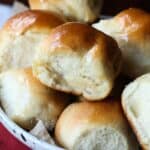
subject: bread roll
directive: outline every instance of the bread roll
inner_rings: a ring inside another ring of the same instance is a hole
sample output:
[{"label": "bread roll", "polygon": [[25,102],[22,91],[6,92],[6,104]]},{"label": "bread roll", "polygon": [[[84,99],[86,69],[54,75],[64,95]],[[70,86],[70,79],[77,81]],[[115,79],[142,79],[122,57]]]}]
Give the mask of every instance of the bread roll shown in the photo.
[{"label": "bread roll", "polygon": [[133,82],[128,85],[125,89],[122,95],[122,105],[125,113],[136,134],[139,141],[144,150],[150,150],[150,116],[149,118],[150,110],[150,73],[148,74],[146,74],[138,78]]},{"label": "bread roll", "polygon": [[35,125],[38,120],[42,120],[45,126],[48,128],[52,129],[54,126],[58,117],[69,101],[69,96],[59,92],[53,90],[47,87],[40,83],[37,79],[33,77],[32,72],[30,68],[26,68],[28,69],[9,70],[11,71],[4,72],[0,74],[0,101],[3,108],[6,113],[11,119],[22,127],[26,129],[31,129]]},{"label": "bread roll", "polygon": [[75,103],[67,107],[60,116],[56,124],[55,132],[55,136],[58,143],[59,144],[65,148],[71,150],[138,150],[136,140],[131,130],[130,129],[126,120],[124,117],[120,103],[120,101],[115,101],[108,99],[107,100],[98,102],[83,102]]},{"label": "bread roll", "polygon": [[12,68],[16,69],[17,68],[22,68],[31,66],[33,58],[40,43],[43,39],[47,37],[53,28],[59,25],[64,23],[64,21],[56,15],[50,12],[38,11],[33,11],[30,10],[23,12],[16,15],[8,20],[3,27],[0,32],[0,72]]},{"label": "bread roll", "polygon": [[58,14],[65,17],[66,18],[70,20],[76,21],[87,22],[92,22],[100,16],[100,11],[102,7],[102,4],[103,0],[68,0],[42,0],[44,1],[38,0],[29,0],[29,2],[31,9],[38,9],[49,10]]},{"label": "bread roll", "polygon": [[89,100],[99,100],[104,98],[110,93],[113,86],[113,83],[120,70],[121,58],[121,53],[118,47],[116,42],[111,38],[89,26],[84,24],[78,23],[67,23],[58,27],[53,30],[48,38],[43,42],[33,63],[33,71],[35,76],[44,84],[52,88],[63,91],[72,93],[78,95],[82,95]]},{"label": "bread roll", "polygon": [[137,77],[145,73],[146,73],[150,72],[150,14],[139,9],[131,8],[126,10],[125,10],[120,13],[116,16],[111,19],[103,20],[102,19],[99,23],[92,25],[96,28],[113,37],[117,40],[118,44],[122,51],[124,60],[123,71],[126,74],[133,78]]}]

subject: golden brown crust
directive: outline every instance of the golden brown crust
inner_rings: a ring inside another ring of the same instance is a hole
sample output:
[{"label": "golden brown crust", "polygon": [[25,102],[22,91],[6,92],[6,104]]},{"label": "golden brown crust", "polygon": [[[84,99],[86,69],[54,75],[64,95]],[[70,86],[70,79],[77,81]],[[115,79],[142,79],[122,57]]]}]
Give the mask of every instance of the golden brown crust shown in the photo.
[{"label": "golden brown crust", "polygon": [[[110,92],[112,88],[114,81],[120,70],[121,62],[121,53],[115,40],[101,32],[95,29],[88,25],[80,23],[74,22],[66,23],[62,25],[57,27],[53,30],[48,38],[43,42],[38,54],[36,58],[33,63],[33,67],[34,75],[44,84],[55,89],[76,94],[77,95],[83,95],[86,99],[93,100],[97,100],[104,99]],[[74,74],[72,74],[73,70],[71,70],[72,65],[74,65]],[[74,57],[73,62],[70,58]],[[73,79],[76,78],[76,80]]]},{"label": "golden brown crust", "polygon": [[62,144],[63,138],[68,137],[63,135],[64,132],[65,134],[65,129],[66,129],[71,132],[68,134],[71,134],[72,130],[76,129],[80,129],[85,126],[103,126],[108,127],[106,126],[111,126],[118,129],[119,131],[119,127],[123,125],[127,127],[127,123],[125,118],[124,117],[123,112],[121,106],[120,100],[108,99],[105,100],[100,102],[85,102],[87,101],[82,102],[74,103],[68,106],[63,112],[59,118],[56,125],[55,131],[55,135],[56,139],[59,143],[60,144],[64,146],[63,142]]},{"label": "golden brown crust", "polygon": [[98,23],[94,24],[93,26],[107,34],[115,38],[118,43],[119,46],[122,51],[124,63],[123,62],[123,67],[122,72],[127,75],[133,78],[137,77],[150,71],[150,27],[149,29],[150,23],[150,13],[144,11],[136,8],[129,8],[131,9],[124,10],[113,18],[104,20],[102,20]]},{"label": "golden brown crust", "polygon": [[64,23],[64,20],[60,18],[60,17],[55,14],[51,12],[48,12],[40,10],[28,10],[14,16],[7,21],[3,27],[3,31],[4,30],[11,32],[19,33],[20,34],[25,32],[29,30],[33,30],[35,32],[46,32],[46,33],[53,28]]},{"label": "golden brown crust", "polygon": [[68,47],[75,51],[80,51],[81,54],[88,51],[93,48],[94,48],[92,52],[91,53],[92,57],[99,58],[100,58],[105,61],[106,59],[106,63],[110,63],[114,62],[115,67],[116,66],[115,70],[116,69],[114,73],[117,75],[118,75],[119,70],[117,66],[118,66],[120,62],[120,61],[117,60],[115,63],[116,58],[121,58],[121,53],[119,48],[118,47],[117,43],[114,39],[109,36],[107,36],[103,33],[93,28],[91,28],[91,26],[85,24],[73,22],[68,22],[70,23],[66,23],[56,28],[52,31],[50,35],[47,39],[43,45],[44,48],[42,49],[49,50],[51,46],[52,48],[57,47],[61,47],[61,46],[65,47],[69,48]]},{"label": "golden brown crust", "polygon": [[117,33],[116,36],[117,38],[120,46],[122,49],[124,59],[124,63],[123,72],[133,78],[137,77],[141,75],[149,72],[150,60],[149,62],[150,54],[150,13],[144,11],[139,9],[133,8],[131,8],[124,11],[119,14],[114,18],[114,22],[115,22],[120,25],[121,31],[121,32],[119,36],[117,37]]},{"label": "golden brown crust", "polygon": [[[92,123],[92,121],[95,125],[96,123],[105,124],[109,124],[109,123],[114,121],[115,120],[123,121],[124,120],[122,116],[123,112],[121,108],[120,100],[118,100],[106,99],[106,100],[99,102],[88,102],[85,100],[84,102],[80,102],[72,104],[62,113],[62,116],[65,116],[66,114],[70,116],[72,116],[72,118],[75,118],[71,121],[70,121],[69,125],[72,128],[76,126],[80,125],[81,122],[87,121]],[[99,116],[100,115],[102,116]],[[105,117],[102,117],[103,116]]]},{"label": "golden brown crust", "polygon": [[95,44],[99,45],[105,48],[107,45],[106,43],[107,41],[112,45],[110,46],[115,45],[113,44],[117,42],[112,42],[112,38],[105,35],[101,32],[97,31],[96,29],[92,28],[88,25],[80,23],[72,22],[71,23],[67,23],[62,25],[58,27],[53,31],[52,32],[49,39],[46,41],[52,42],[50,43],[56,42],[61,45],[63,45],[62,44],[70,47],[73,49],[80,49],[82,45],[83,50],[84,49],[88,49],[92,47]]},{"label": "golden brown crust", "polygon": [[[142,10],[135,8],[131,8],[126,10],[125,10],[118,14],[115,18],[115,19],[119,24],[121,27],[123,31],[123,33],[128,35],[129,41],[131,40],[132,43],[132,40],[139,42],[139,44],[145,41],[150,40],[150,27],[149,29],[150,23],[150,14]],[[144,48],[143,49],[144,51]]]},{"label": "golden brown crust", "polygon": [[0,71],[9,70],[7,69],[14,68],[19,68],[30,67],[32,64],[33,58],[35,57],[37,49],[42,41],[49,35],[53,28],[64,23],[64,22],[61,18],[54,14],[50,12],[43,11],[37,10],[29,10],[22,12],[14,16],[7,21],[3,27],[0,32]]}]

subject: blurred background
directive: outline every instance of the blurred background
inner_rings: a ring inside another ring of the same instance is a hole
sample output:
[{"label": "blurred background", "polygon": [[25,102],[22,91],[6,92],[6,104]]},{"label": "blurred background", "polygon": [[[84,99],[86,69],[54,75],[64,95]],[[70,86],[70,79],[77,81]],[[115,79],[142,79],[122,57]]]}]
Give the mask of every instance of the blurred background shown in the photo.
[{"label": "blurred background", "polygon": [[[135,7],[144,9],[145,10],[150,12],[150,0],[104,0],[103,8],[102,10],[102,14],[109,15],[113,15],[119,12],[124,9],[131,7]],[[0,3],[4,3],[10,5],[12,4],[14,0],[0,0]],[[22,2],[27,5],[28,5],[27,0],[17,0],[21,2]]]}]

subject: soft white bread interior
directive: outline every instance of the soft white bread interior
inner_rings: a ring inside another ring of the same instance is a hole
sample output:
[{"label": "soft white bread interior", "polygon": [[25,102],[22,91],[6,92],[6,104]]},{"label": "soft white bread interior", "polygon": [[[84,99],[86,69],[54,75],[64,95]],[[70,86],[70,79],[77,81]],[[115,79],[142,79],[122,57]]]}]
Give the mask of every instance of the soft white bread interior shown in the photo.
[{"label": "soft white bread interior", "polygon": [[116,42],[110,37],[87,25],[79,23],[75,23],[67,23],[55,28],[50,35],[42,44],[33,63],[33,71],[35,76],[44,84],[52,88],[63,91],[72,93],[78,95],[82,95],[89,100],[99,100],[104,98],[111,92],[113,85],[114,81],[120,70],[121,62],[122,58],[121,57],[121,53]]},{"label": "soft white bread interior", "polygon": [[127,121],[124,116],[123,113],[121,106],[120,101],[111,100],[106,99],[108,100],[97,102],[80,102],[69,105],[63,112],[60,116],[56,124],[55,133],[55,137],[57,142],[62,146],[67,149],[72,150],[138,150],[137,142],[129,126]]},{"label": "soft white bread interior", "polygon": [[27,10],[27,11],[19,13],[8,20],[3,27],[0,32],[0,72],[11,68],[18,68],[27,67],[31,66],[36,50],[42,40],[47,37],[53,28],[59,25],[64,23],[64,22],[61,18],[54,14],[50,12],[42,11],[35,11]]},{"label": "soft white bread interior", "polygon": [[88,22],[92,22],[100,16],[100,11],[102,7],[102,4],[103,0],[29,0],[29,2],[31,9],[36,9],[49,10],[58,14],[70,20],[75,21]]},{"label": "soft white bread interior", "polygon": [[150,110],[150,74],[146,74],[138,78],[133,82],[128,85],[123,92],[122,97],[122,103],[123,109],[129,121],[135,132],[140,143],[144,150],[150,150],[150,116],[149,118]]},{"label": "soft white bread interior", "polygon": [[131,8],[126,10],[125,10],[120,13],[114,17],[110,19],[102,20],[98,23],[92,25],[97,29],[98,29],[111,36],[117,40],[118,44],[122,51],[124,60],[123,71],[126,75],[130,75],[129,76],[134,78],[146,73],[150,72],[150,21],[150,14],[139,9]]},{"label": "soft white bread interior", "polygon": [[32,72],[33,71],[29,68],[25,69],[15,70],[10,70],[6,72],[1,73],[0,76],[0,101],[3,108],[6,113],[11,119],[22,127],[26,129],[30,129],[35,125],[38,120],[42,120],[45,126],[48,128],[52,129],[54,126],[58,117],[64,108],[65,108],[69,101],[70,97],[67,95],[63,93],[56,91],[53,90],[47,87],[40,83],[40,81],[33,77]]}]

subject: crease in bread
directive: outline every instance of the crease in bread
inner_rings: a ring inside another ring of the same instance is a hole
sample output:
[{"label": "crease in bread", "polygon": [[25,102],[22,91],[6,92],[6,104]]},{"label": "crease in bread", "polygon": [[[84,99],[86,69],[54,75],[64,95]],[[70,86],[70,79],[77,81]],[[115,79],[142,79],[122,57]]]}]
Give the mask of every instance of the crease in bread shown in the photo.
[{"label": "crease in bread", "polygon": [[67,23],[60,26],[56,28],[52,31],[50,35],[40,46],[32,66],[34,75],[44,84],[50,87],[58,90],[67,92],[72,93],[78,95],[82,95],[89,100],[99,100],[105,98],[111,92],[115,78],[116,78],[120,71],[121,63],[121,53],[118,47],[116,42],[111,38],[89,26],[84,24],[72,22],[73,23]]},{"label": "crease in bread", "polygon": [[138,78],[133,82],[128,85],[123,92],[122,97],[122,103],[123,109],[133,129],[134,130],[139,142],[141,145],[143,149],[148,150],[150,149],[150,121],[149,117],[150,107],[150,91],[149,93],[150,85],[150,74],[148,73]]},{"label": "crease in bread", "polygon": [[32,63],[32,61],[34,57],[38,47],[42,40],[48,36],[52,29],[59,25],[64,23],[64,20],[63,20],[58,16],[50,12],[43,11],[37,10],[28,10],[23,12],[22,12],[10,18],[4,25],[0,31],[0,72],[13,68],[15,69],[20,68],[30,67]]},{"label": "crease in bread", "polygon": [[8,71],[4,72],[0,74],[0,98],[1,104],[4,110],[10,119],[11,119],[22,127],[29,130],[32,129],[38,120],[42,120],[45,126],[50,129],[50,130],[54,128],[56,121],[58,117],[62,111],[67,105],[69,103],[70,97],[67,95],[61,92],[56,91],[47,87],[34,77],[33,77],[31,68],[27,68],[23,69],[12,69]]},{"label": "crease in bread", "polygon": [[80,102],[69,105],[63,112],[60,116],[56,124],[55,133],[55,137],[57,142],[62,146],[67,149],[74,150],[100,150],[98,149],[105,150],[138,150],[138,145],[136,139],[133,134],[124,115],[121,107],[120,100],[114,100],[106,99],[108,100],[97,102]]},{"label": "crease in bread", "polygon": [[124,61],[123,66],[122,72],[127,75],[133,78],[137,77],[143,74],[150,72],[150,27],[149,29],[150,23],[150,13],[144,11],[136,8],[129,8],[131,9],[124,10],[112,18],[104,20],[100,20],[100,22],[92,25],[98,30],[102,31],[108,35],[112,36],[117,42],[122,52]]}]

